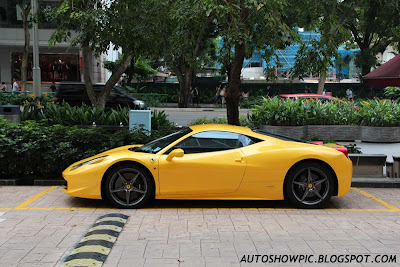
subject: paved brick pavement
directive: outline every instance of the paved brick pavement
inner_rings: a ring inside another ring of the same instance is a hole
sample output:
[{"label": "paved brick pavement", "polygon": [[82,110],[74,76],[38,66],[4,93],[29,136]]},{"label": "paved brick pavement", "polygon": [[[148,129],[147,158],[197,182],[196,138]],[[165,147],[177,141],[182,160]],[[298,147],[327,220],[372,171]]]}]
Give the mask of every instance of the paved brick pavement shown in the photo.
[{"label": "paved brick pavement", "polygon": [[[60,265],[99,216],[109,213],[122,213],[130,216],[128,221],[103,266],[265,266],[265,264],[239,264],[244,254],[307,254],[316,255],[365,254],[373,256],[379,254],[392,254],[397,256],[397,265],[400,265],[400,209],[400,189],[363,189],[359,192],[356,188],[342,198],[333,198],[328,209],[312,210],[299,210],[282,201],[155,201],[151,206],[138,210],[123,210],[113,209],[104,202],[78,199],[63,195],[61,188],[39,187],[0,187],[0,266],[51,266]],[[376,266],[376,263],[365,264],[331,264],[328,266]],[[306,264],[269,264],[269,266],[309,266]],[[44,191],[49,191],[32,202],[32,197]],[[381,266],[397,266],[393,263]]]}]

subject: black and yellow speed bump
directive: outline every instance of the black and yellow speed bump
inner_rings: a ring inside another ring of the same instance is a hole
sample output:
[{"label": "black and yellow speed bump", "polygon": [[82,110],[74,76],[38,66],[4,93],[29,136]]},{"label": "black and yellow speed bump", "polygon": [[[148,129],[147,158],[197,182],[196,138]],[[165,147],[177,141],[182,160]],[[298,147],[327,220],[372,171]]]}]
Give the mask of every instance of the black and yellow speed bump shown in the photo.
[{"label": "black and yellow speed bump", "polygon": [[64,260],[64,266],[101,266],[106,261],[107,257],[118,237],[129,217],[129,216],[121,214],[108,214],[100,217],[99,218],[77,245],[70,255]]}]

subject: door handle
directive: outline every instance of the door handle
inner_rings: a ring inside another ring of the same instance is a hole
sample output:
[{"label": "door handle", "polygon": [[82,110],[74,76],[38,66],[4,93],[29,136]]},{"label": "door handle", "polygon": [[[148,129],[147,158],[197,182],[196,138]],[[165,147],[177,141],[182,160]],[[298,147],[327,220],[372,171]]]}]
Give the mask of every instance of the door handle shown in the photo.
[{"label": "door handle", "polygon": [[236,162],[242,163],[244,161],[243,158],[244,157],[237,159],[235,159],[235,163]]}]

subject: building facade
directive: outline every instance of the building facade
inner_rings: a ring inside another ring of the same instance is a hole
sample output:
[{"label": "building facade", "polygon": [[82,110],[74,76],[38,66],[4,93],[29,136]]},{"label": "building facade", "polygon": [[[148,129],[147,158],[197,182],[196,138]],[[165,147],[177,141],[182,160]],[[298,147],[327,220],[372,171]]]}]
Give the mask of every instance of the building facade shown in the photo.
[{"label": "building facade", "polygon": [[[72,81],[82,81],[82,70],[79,49],[70,47],[69,43],[64,42],[60,43],[53,47],[49,48],[49,39],[56,26],[54,23],[47,23],[39,25],[39,61],[41,72],[41,76],[44,92],[50,86],[51,82]],[[17,5],[13,4],[8,0],[0,0],[0,81],[10,85],[13,78],[21,79],[21,65],[22,57],[25,41],[25,34],[24,34],[21,9]],[[103,66],[103,62],[106,58],[102,56],[99,58],[93,58],[91,68],[92,78],[94,82],[104,82],[106,78],[106,72]],[[27,89],[30,90],[32,83],[32,55],[33,33],[30,29],[30,51],[28,63],[27,84]],[[57,4],[58,0],[46,0],[41,3],[44,7]]]}]

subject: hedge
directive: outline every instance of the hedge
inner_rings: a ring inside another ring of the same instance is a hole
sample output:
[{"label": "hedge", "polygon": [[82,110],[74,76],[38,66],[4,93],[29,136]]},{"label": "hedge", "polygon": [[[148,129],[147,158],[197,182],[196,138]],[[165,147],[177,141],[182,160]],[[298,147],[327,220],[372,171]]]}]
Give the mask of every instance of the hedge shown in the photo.
[{"label": "hedge", "polygon": [[317,99],[300,99],[296,100],[290,99],[281,99],[276,97],[274,98],[263,98],[261,105],[255,105],[253,109],[253,113],[249,115],[249,119],[253,124],[262,125],[285,126],[318,125],[356,125],[367,126],[390,127],[395,127],[400,126],[400,104],[394,100],[381,100],[377,99],[365,101],[358,101],[341,103],[337,101],[327,102],[322,102]]},{"label": "hedge", "polygon": [[29,176],[39,177],[42,179],[54,179],[61,178],[61,173],[66,167],[75,162],[116,147],[133,144],[143,144],[172,132],[174,130],[162,131],[152,131],[150,137],[141,131],[130,132],[127,128],[112,132],[96,127],[91,127],[83,129],[75,127],[57,125],[47,126],[37,122],[31,121],[27,121],[20,124],[10,123],[5,120],[0,120],[0,178],[19,178]]}]

